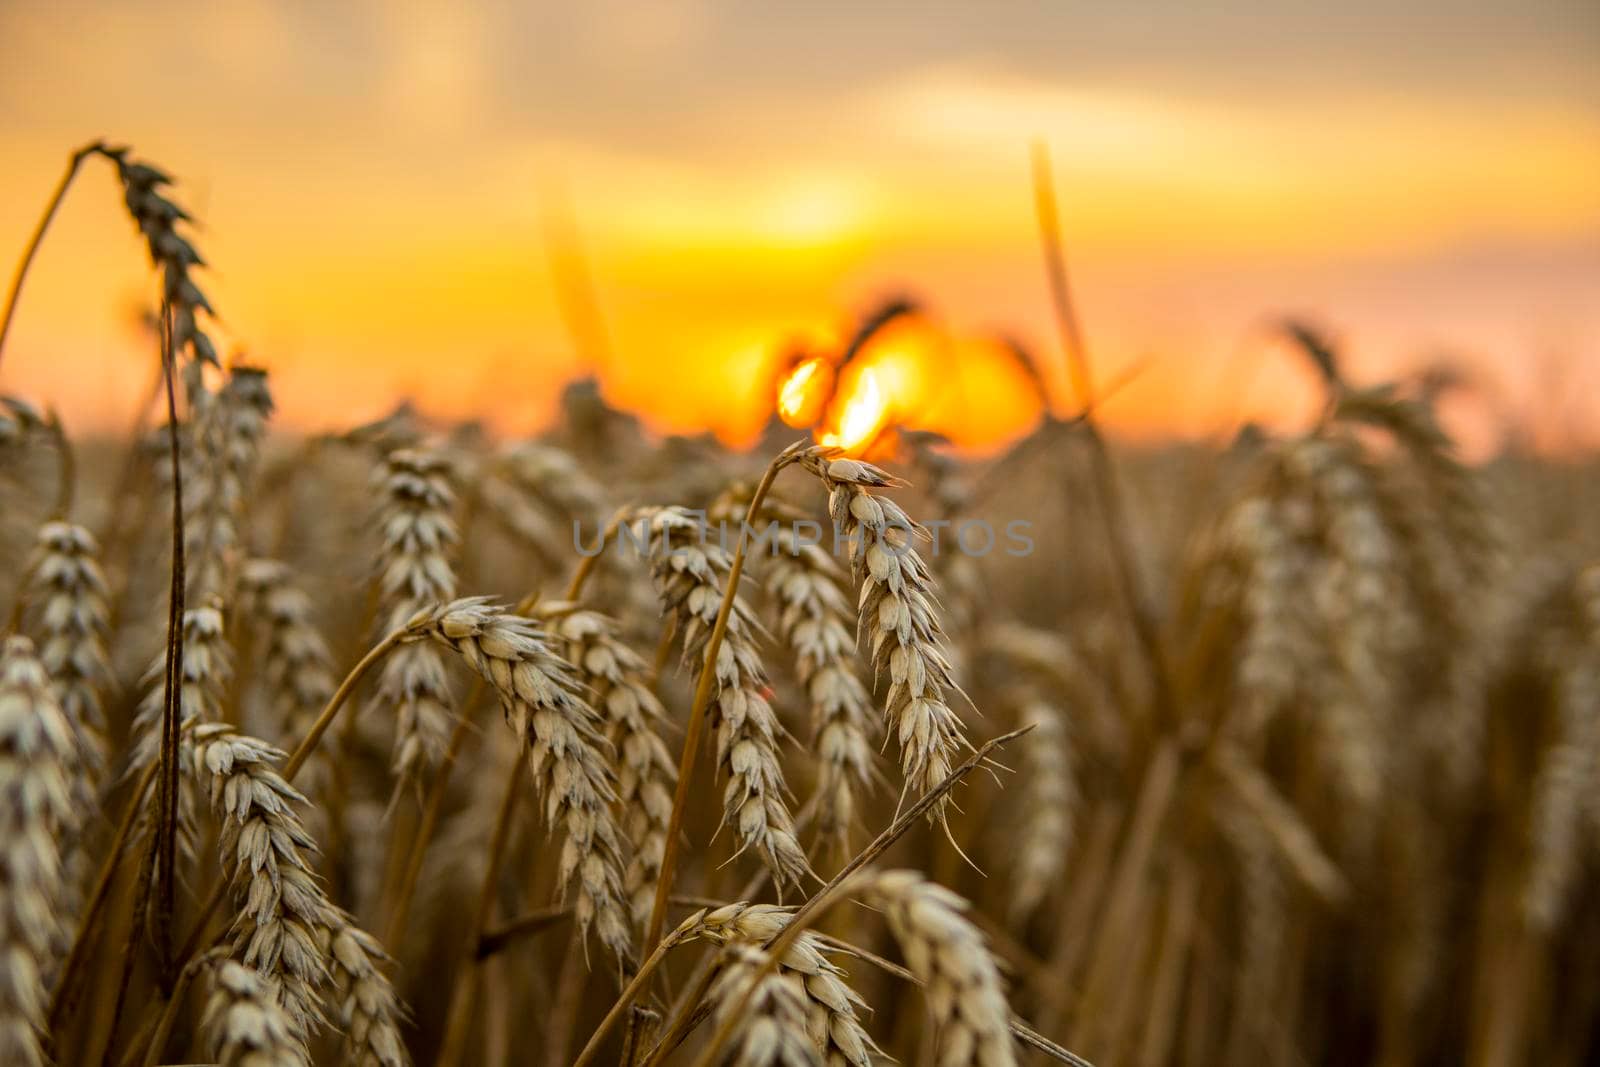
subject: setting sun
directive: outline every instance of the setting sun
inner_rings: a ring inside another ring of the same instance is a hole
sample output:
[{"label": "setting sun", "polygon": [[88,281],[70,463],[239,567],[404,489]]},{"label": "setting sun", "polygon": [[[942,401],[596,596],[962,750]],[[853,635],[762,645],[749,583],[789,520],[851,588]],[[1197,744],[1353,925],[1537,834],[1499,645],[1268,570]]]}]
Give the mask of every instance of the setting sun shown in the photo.
[{"label": "setting sun", "polygon": [[778,398],[778,413],[787,425],[798,428],[810,426],[816,422],[827,399],[831,371],[821,357],[811,357],[797,365],[780,386]]},{"label": "setting sun", "polygon": [[880,385],[876,371],[867,368],[857,378],[852,392],[845,398],[836,430],[824,432],[819,439],[821,444],[855,452],[869,445],[888,423],[891,411],[890,399]]}]

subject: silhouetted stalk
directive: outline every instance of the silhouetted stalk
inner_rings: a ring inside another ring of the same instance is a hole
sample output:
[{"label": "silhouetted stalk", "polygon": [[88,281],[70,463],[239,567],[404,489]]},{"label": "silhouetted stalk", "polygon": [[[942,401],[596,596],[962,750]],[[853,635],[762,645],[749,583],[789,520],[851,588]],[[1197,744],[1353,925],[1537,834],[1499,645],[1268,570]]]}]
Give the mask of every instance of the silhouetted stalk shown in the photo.
[{"label": "silhouetted stalk", "polygon": [[33,233],[15,272],[8,293],[3,316],[0,320],[0,355],[3,355],[5,343],[25,279],[42,241],[55,215],[83,162],[89,156],[104,152],[104,143],[97,140],[78,149],[70,156],[69,163]]},{"label": "silhouetted stalk", "polygon": [[181,704],[178,682],[183,670],[183,619],[186,578],[185,574],[182,470],[175,394],[176,356],[172,341],[172,306],[164,299],[161,322],[161,348],[168,419],[172,492],[172,549],[163,716],[160,786],[158,792],[159,817],[157,821],[154,930],[161,983],[169,993],[174,976],[171,939],[176,903],[176,875],[179,784],[179,752]]}]

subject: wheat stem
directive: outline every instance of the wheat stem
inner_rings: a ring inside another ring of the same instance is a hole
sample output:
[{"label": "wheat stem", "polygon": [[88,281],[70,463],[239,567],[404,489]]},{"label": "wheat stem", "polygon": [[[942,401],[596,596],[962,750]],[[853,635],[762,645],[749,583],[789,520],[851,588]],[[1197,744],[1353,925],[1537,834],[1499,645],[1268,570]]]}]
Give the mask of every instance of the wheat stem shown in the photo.
[{"label": "wheat stem", "polygon": [[472,948],[464,957],[453,983],[448,1012],[445,1036],[436,1059],[437,1067],[454,1067],[461,1062],[466,1043],[481,970],[477,948],[492,914],[495,894],[511,829],[513,815],[527,778],[520,752],[512,764],[503,793],[490,845],[489,858],[479,892],[469,944]]},{"label": "wheat stem", "polygon": [[450,776],[471,729],[471,713],[479,701],[485,683],[480,679],[475,684],[457,719],[445,753],[430,782],[422,818],[409,844],[405,864],[399,883],[392,893],[385,942],[397,951],[409,916],[410,908],[426,857],[426,850],[442,814]]},{"label": "wheat stem", "polygon": [[3,354],[4,345],[27,274],[45,235],[84,160],[104,150],[104,142],[97,140],[74,151],[70,158],[69,163],[31,236],[22,258],[17,267],[10,286],[3,315],[0,319],[0,354]]},{"label": "wheat stem", "polygon": [[141,775],[120,821],[108,854],[100,868],[76,935],[57,980],[48,1016],[50,1029],[55,1032],[63,1019],[75,1006],[75,999],[71,994],[77,973],[85,964],[95,929],[110,897],[110,890],[116,871],[133,835],[132,831],[143,806],[143,800],[156,775],[157,765],[151,762]]}]

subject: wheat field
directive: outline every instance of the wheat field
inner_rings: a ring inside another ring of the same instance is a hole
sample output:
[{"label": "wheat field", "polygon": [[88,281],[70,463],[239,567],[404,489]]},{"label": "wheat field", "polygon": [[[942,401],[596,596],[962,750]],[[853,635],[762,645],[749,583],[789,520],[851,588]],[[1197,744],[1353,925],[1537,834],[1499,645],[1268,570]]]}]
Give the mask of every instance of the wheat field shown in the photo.
[{"label": "wheat field", "polygon": [[[271,374],[215,350],[199,252],[172,178],[124,149],[93,144],[74,156],[56,203],[81,165],[114,166],[159,280],[158,415],[126,441],[73,436],[42,397],[5,397],[0,438],[9,627],[0,672],[0,1061],[10,1064],[884,1064],[1584,1064],[1600,1052],[1600,470],[1511,450],[1467,466],[1435,418],[1436,382],[1352,382],[1315,332],[1297,334],[1326,399],[1318,418],[1290,433],[1244,432],[1227,446],[1137,450],[1106,439],[1092,411],[1045,422],[1003,456],[974,461],[907,427],[885,426],[845,449],[775,425],[758,450],[736,453],[703,438],[654,439],[585,384],[568,389],[558,423],[537,439],[508,440],[401,408],[382,420],[311,438],[272,431]],[[19,303],[28,249],[5,314]]]}]

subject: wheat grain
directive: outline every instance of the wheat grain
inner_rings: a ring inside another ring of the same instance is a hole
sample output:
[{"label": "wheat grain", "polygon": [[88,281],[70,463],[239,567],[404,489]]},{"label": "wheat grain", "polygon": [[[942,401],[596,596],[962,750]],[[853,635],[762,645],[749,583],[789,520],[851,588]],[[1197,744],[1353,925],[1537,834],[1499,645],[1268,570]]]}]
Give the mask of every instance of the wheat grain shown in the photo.
[{"label": "wheat grain", "polygon": [[[376,517],[382,544],[379,557],[379,587],[386,633],[404,625],[419,609],[455,597],[456,579],[450,557],[460,539],[450,514],[455,500],[448,459],[438,452],[403,450],[390,453],[373,477],[382,500]],[[426,769],[436,766],[447,748],[452,725],[452,696],[440,652],[427,644],[415,644],[396,650],[386,661],[368,708],[393,714],[395,725],[393,765],[397,792]]]},{"label": "wheat grain", "polygon": [[[901,749],[905,788],[920,796],[936,787],[948,774],[957,751],[968,746],[960,719],[946,702],[945,693],[954,686],[945,654],[932,579],[913,542],[918,529],[898,504],[871,491],[903,484],[881,469],[854,459],[832,458],[827,450],[815,449],[806,453],[800,462],[820,478],[828,490],[833,527],[851,537],[852,564],[861,587],[857,620],[862,636],[867,637],[876,674],[890,679],[885,709],[886,720]],[[943,797],[928,815],[942,822],[949,797]]]},{"label": "wheat grain", "polygon": [[212,1055],[221,1067],[306,1067],[309,1062],[302,1037],[298,1034],[289,1015],[277,1001],[270,982],[257,972],[232,961],[223,961],[215,970],[214,989],[205,1011],[202,1029],[210,1034]]},{"label": "wheat grain", "polygon": [[1026,745],[1022,748],[1018,805],[1023,819],[1019,832],[1009,906],[1013,922],[1024,922],[1056,888],[1065,870],[1072,846],[1078,797],[1076,758],[1069,723],[1060,708],[1036,699],[1023,704],[1017,721],[1036,726]]},{"label": "wheat grain", "polygon": [[677,775],[675,763],[661,735],[668,725],[665,711],[649,684],[646,663],[618,638],[616,622],[603,614],[549,601],[535,609],[534,616],[548,627],[552,636],[565,642],[565,658],[572,663],[592,695],[592,704],[607,720],[609,738],[618,755],[617,791],[623,831],[632,849],[623,881],[635,922],[642,927],[647,922],[659,879]]},{"label": "wheat grain", "polygon": [[56,949],[64,888],[57,832],[78,819],[72,809],[72,770],[83,758],[75,752],[73,732],[58,704],[44,668],[26,637],[9,637],[0,651],[0,1062],[26,1067],[48,1063],[41,1042],[47,1002],[46,975],[53,966],[51,952]]},{"label": "wheat grain", "polygon": [[619,836],[610,807],[616,797],[608,742],[600,735],[605,722],[578,693],[570,664],[551,651],[544,634],[528,620],[496,610],[482,599],[466,599],[420,611],[406,624],[412,640],[430,638],[454,650],[495,689],[502,702],[508,724],[523,745],[544,803],[547,822],[567,834],[561,856],[558,883],[564,887],[575,878],[578,892],[576,916],[581,932],[594,927],[601,942],[623,961],[631,954],[628,913],[621,891]]},{"label": "wheat grain", "polygon": [[823,1061],[807,1029],[806,1002],[802,984],[796,975],[767,969],[767,955],[758,947],[744,943],[728,944],[719,958],[720,973],[708,991],[714,1017],[720,1024],[728,1025],[733,1012],[739,1012],[729,1048],[725,1051],[722,1062],[743,1067],[822,1067]]},{"label": "wheat grain", "polygon": [[775,529],[774,554],[767,573],[767,587],[778,607],[778,632],[794,656],[796,674],[810,702],[813,746],[818,758],[816,792],[810,804],[819,833],[831,843],[837,856],[847,854],[849,835],[859,820],[857,792],[871,784],[874,763],[868,736],[871,726],[869,697],[855,667],[855,650],[849,622],[851,609],[836,580],[838,567],[820,547],[802,542],[795,528],[785,525]]},{"label": "wheat grain", "polygon": [[1010,1011],[999,970],[980,932],[963,914],[970,905],[958,895],[926,880],[919,873],[905,869],[858,874],[850,883],[848,892],[869,906],[882,911],[910,969],[921,982],[939,1035],[935,1063],[940,1067],[1008,1067],[1017,1061],[1010,1029]]},{"label": "wheat grain", "polygon": [[[741,851],[753,848],[767,866],[780,890],[798,885],[811,869],[794,831],[778,749],[782,729],[765,695],[766,680],[755,638],[759,625],[744,600],[736,595],[716,658],[708,721],[714,730],[718,770],[725,779],[722,825],[733,828]],[[652,571],[659,597],[681,643],[685,660],[704,670],[705,651],[716,623],[731,562],[726,552],[705,540],[703,526],[683,509],[663,508],[646,511],[650,534]]]}]

